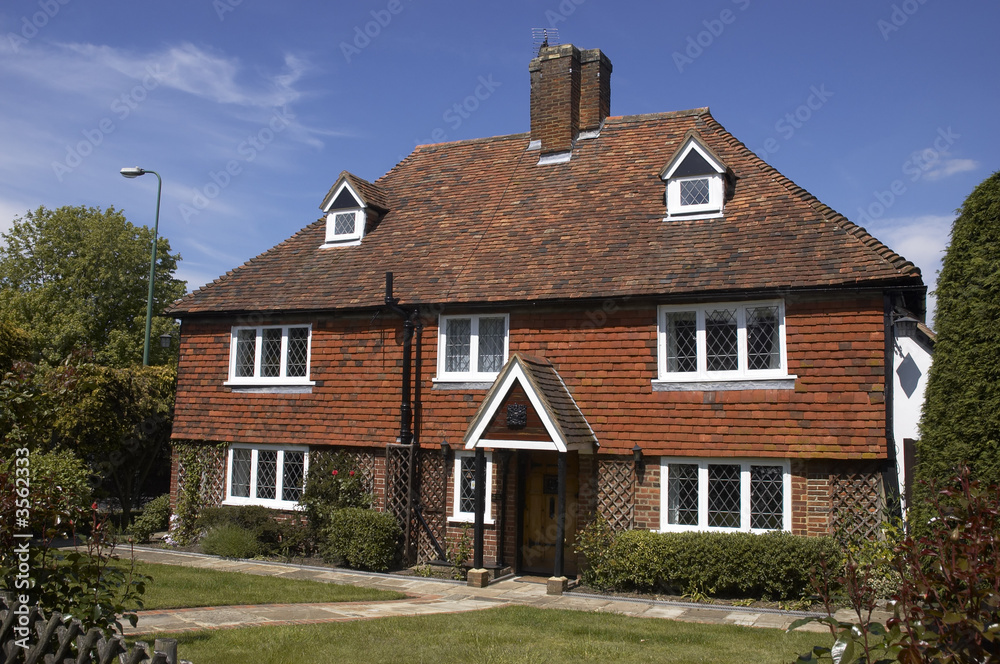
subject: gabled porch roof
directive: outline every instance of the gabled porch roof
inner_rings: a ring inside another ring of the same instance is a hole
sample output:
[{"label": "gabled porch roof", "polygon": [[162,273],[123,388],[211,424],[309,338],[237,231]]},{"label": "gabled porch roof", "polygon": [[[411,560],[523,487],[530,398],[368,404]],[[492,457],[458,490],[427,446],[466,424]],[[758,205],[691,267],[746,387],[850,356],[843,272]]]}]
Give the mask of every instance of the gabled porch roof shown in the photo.
[{"label": "gabled porch roof", "polygon": [[[560,452],[575,451],[587,454],[595,452],[599,444],[595,434],[556,369],[547,359],[514,353],[499,373],[469,425],[463,440],[465,448],[471,450],[480,447],[512,449],[547,450]],[[526,398],[529,419],[536,423],[533,434],[525,434],[517,427],[497,423],[497,415],[510,396],[516,393],[518,399]]]}]

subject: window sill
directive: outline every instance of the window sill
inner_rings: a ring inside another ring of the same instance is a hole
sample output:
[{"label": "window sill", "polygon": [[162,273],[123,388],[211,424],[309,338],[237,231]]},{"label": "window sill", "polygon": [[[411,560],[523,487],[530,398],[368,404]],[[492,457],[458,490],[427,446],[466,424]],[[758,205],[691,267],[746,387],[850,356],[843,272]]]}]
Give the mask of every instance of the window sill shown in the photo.
[{"label": "window sill", "polygon": [[[474,524],[475,520],[475,516],[470,514],[471,515],[463,515],[457,516],[453,515],[448,517],[448,523],[467,524]],[[484,525],[494,525],[495,521],[491,518],[487,519],[484,519]]]},{"label": "window sill", "polygon": [[362,242],[361,238],[356,237],[352,238],[346,238],[342,240],[326,240],[320,247],[321,249],[325,249],[337,247],[354,246],[360,246]]},{"label": "window sill", "polygon": [[434,389],[459,390],[482,390],[489,389],[493,384],[496,377],[482,377],[478,376],[474,377],[470,377],[464,378],[432,378],[432,385]]},{"label": "window sill", "polygon": [[305,508],[297,502],[284,501],[229,497],[220,503],[224,506],[261,506],[270,509],[288,511],[304,511]]},{"label": "window sill", "polygon": [[722,218],[724,217],[723,212],[717,210],[698,213],[682,214],[673,215],[669,214],[662,220],[667,222],[685,220],[698,220]]},{"label": "window sill", "polygon": [[311,392],[316,383],[312,380],[304,379],[249,380],[234,379],[223,382],[223,386],[231,388],[235,391],[246,392],[283,393]]},{"label": "window sill", "polygon": [[723,391],[776,389],[781,390],[790,390],[795,388],[796,375],[789,375],[784,377],[764,378],[707,379],[702,378],[685,380],[669,380],[655,379],[651,382],[653,391]]}]

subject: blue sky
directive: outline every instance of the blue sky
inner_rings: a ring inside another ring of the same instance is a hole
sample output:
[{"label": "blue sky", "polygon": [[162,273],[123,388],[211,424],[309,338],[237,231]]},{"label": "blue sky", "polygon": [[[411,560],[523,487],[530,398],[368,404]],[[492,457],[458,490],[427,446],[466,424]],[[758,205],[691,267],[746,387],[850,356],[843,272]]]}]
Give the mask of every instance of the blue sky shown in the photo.
[{"label": "blue sky", "polygon": [[918,264],[932,287],[956,209],[976,184],[1000,167],[996,66],[1000,59],[1000,3],[965,0],[848,0],[834,3],[739,0],[640,2],[600,0],[509,1],[502,3],[431,3],[418,0],[365,0],[354,2],[231,0],[177,0],[168,3],[79,0],[6,0],[0,13],[0,231],[29,209],[67,205],[118,206],[135,224],[153,224],[156,177],[126,180],[117,173],[124,165],[156,170],[164,177],[160,230],[183,257],[178,274],[194,289],[276,244],[319,217],[319,203],[342,169],[376,180],[418,144],[528,131],[528,64],[532,54],[531,28],[556,27],[561,42],[603,50],[612,61],[612,115],[627,115],[707,106],[728,130],[790,178]]}]

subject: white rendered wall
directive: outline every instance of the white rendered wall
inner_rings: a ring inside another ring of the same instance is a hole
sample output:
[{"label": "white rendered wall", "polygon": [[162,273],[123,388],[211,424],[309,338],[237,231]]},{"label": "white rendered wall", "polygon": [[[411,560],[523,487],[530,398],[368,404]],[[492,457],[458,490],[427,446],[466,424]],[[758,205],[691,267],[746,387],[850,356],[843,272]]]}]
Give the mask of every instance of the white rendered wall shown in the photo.
[{"label": "white rendered wall", "polygon": [[932,360],[930,347],[922,333],[918,331],[914,336],[896,336],[895,341],[893,369],[893,415],[895,447],[899,485],[899,495],[903,498],[905,511],[905,487],[911,478],[907,478],[903,461],[904,457],[903,444],[904,439],[915,439],[919,437],[919,426],[924,398],[928,373]]}]

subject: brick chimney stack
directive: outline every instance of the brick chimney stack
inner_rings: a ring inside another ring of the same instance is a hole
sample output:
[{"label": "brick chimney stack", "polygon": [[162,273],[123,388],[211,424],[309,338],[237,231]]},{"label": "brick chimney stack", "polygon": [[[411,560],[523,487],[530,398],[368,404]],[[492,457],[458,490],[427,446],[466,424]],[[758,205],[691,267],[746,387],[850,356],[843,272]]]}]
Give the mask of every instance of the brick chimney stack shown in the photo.
[{"label": "brick chimney stack", "polygon": [[530,105],[532,141],[540,141],[542,155],[570,151],[579,132],[598,129],[610,112],[610,76],[612,69],[610,61],[599,49],[581,50],[568,44],[542,47],[537,57],[530,62],[531,92]]}]

